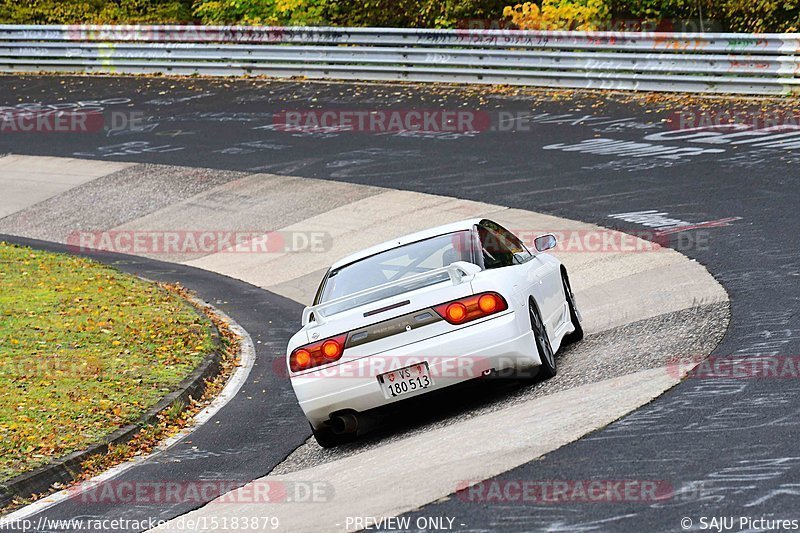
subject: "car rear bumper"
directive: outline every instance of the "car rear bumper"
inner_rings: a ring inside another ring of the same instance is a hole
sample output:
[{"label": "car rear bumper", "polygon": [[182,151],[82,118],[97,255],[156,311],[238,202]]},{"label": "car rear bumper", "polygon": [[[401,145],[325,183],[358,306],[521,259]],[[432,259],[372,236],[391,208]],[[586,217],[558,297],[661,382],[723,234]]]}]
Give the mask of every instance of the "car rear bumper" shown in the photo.
[{"label": "car rear bumper", "polygon": [[[292,384],[301,407],[313,426],[318,429],[335,412],[351,410],[361,412],[413,397],[482,376],[485,371],[529,368],[541,364],[531,330],[521,331],[513,311],[505,314],[440,335],[391,350],[292,377]],[[433,384],[429,387],[390,398],[386,397],[377,378],[379,374],[420,363],[427,363]]]}]

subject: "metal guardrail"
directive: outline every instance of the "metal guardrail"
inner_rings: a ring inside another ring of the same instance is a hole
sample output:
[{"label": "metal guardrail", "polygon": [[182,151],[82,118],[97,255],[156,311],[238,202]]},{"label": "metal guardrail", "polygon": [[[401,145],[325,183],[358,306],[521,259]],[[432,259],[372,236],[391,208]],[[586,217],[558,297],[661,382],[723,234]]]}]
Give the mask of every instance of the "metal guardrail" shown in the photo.
[{"label": "metal guardrail", "polygon": [[439,30],[380,28],[162,26],[32,26],[0,25],[0,70],[8,72],[59,72],[150,73],[227,76],[257,75],[327,79],[508,84],[563,88],[583,88],[747,94],[800,94],[800,34],[701,34],[525,31],[513,30]]}]

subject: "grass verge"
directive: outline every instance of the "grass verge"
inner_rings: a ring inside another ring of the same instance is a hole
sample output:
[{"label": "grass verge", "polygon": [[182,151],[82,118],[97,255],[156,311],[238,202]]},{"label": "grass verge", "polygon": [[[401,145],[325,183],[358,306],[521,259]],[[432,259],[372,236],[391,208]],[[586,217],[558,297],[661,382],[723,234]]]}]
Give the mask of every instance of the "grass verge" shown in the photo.
[{"label": "grass verge", "polygon": [[[180,383],[213,347],[210,322],[199,314],[178,294],[84,258],[38,251],[0,242],[0,482],[47,463],[52,459],[83,448],[136,419]],[[168,418],[179,418],[178,413],[168,413]]]}]

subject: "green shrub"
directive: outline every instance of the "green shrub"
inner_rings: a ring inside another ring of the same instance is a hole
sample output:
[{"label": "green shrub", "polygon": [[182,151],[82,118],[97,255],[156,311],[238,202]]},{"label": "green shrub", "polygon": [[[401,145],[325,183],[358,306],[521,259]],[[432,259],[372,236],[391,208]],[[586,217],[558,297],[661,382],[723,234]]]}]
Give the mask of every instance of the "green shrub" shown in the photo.
[{"label": "green shrub", "polygon": [[62,24],[143,23],[175,23],[191,21],[191,0],[82,0],[30,0],[23,2],[16,0],[0,0],[0,23],[15,24]]},{"label": "green shrub", "polygon": [[[532,2],[526,10],[507,0],[25,0],[0,0],[0,23],[35,24],[83,23],[88,24],[113,23],[131,24],[158,23],[183,23],[277,25],[315,25],[441,28],[464,27],[498,27],[498,21],[511,21],[514,15],[531,27],[537,24],[546,27],[597,27],[609,15],[614,20],[637,19],[656,22],[698,20],[701,12],[709,29],[748,32],[777,32],[796,31],[800,25],[800,0],[591,0],[539,0]],[[503,14],[507,5],[510,9],[508,17]],[[680,30],[680,24],[673,24],[675,30]],[[660,27],[669,28],[669,23]]]},{"label": "green shrub", "polygon": [[796,32],[800,26],[800,3],[796,0],[791,1],[771,0],[727,0],[720,2],[712,2],[705,8],[709,18],[715,18],[721,21],[728,30],[739,32]]},{"label": "green shrub", "polygon": [[453,27],[468,19],[485,20],[502,18],[503,0],[301,0],[196,0],[194,13],[205,24],[265,24],[406,27]]},{"label": "green shrub", "polygon": [[276,15],[275,4],[274,0],[198,0],[194,6],[194,14],[205,24],[239,24],[270,25],[279,24]]},{"label": "green shrub", "polygon": [[521,29],[540,30],[597,30],[606,27],[609,17],[609,10],[607,4],[602,0],[542,0],[541,6],[531,2],[527,2],[505,7],[503,12],[504,16],[510,17],[515,26]]},{"label": "green shrub", "polygon": [[700,19],[701,10],[707,26],[734,32],[779,32],[796,31],[800,25],[800,2],[795,0],[611,0],[610,6],[615,18],[641,18],[654,21]]},{"label": "green shrub", "polygon": [[628,18],[654,20],[671,19],[686,19],[699,17],[698,5],[697,0],[610,0],[610,7],[616,18]]},{"label": "green shrub", "polygon": [[488,21],[502,19],[502,12],[506,2],[499,0],[369,0],[365,2],[357,0],[345,0],[338,3],[336,10],[330,10],[331,20],[340,25],[345,25],[391,27],[452,28],[458,26],[471,26],[473,22]]},{"label": "green shrub", "polygon": [[326,0],[196,0],[194,4],[194,14],[203,24],[284,25],[322,25],[328,21],[327,16],[333,3]]}]

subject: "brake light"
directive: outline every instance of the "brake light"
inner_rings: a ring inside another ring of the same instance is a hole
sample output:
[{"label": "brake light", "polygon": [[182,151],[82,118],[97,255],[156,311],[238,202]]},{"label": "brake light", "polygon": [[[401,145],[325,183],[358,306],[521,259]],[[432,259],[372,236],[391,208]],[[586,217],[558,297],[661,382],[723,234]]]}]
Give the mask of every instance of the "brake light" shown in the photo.
[{"label": "brake light", "polygon": [[309,351],[304,349],[301,349],[296,351],[294,355],[296,366],[301,369],[310,367],[312,359],[311,355]]},{"label": "brake light", "polygon": [[498,308],[499,304],[498,298],[493,294],[483,294],[478,300],[478,306],[483,313],[489,314],[493,313]]},{"label": "brake light", "polygon": [[297,348],[291,353],[289,362],[292,372],[298,372],[338,360],[343,355],[347,334],[343,334],[336,337],[330,338]]},{"label": "brake light", "polygon": [[492,292],[489,292],[471,296],[433,307],[436,312],[451,324],[461,324],[496,313],[506,310],[508,306],[504,298],[499,294]]},{"label": "brake light", "polygon": [[333,339],[325,341],[322,345],[322,353],[326,359],[330,360],[334,360],[339,358],[343,351],[341,346],[336,340]]},{"label": "brake light", "polygon": [[467,316],[467,309],[465,305],[459,302],[455,302],[448,305],[445,309],[445,318],[449,321],[455,323],[459,323],[465,320]]}]

